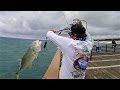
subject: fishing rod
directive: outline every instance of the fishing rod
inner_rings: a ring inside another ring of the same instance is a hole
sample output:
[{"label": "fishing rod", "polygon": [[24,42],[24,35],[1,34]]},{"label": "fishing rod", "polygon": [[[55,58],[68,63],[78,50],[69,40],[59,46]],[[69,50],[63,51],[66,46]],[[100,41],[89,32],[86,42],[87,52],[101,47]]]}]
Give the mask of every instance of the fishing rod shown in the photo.
[{"label": "fishing rod", "polygon": [[[68,26],[68,27],[65,28],[61,30],[56,31],[56,34],[57,32],[59,36],[63,31],[70,31],[70,29],[69,25],[72,25],[77,23],[81,23],[82,25],[82,21],[84,21],[86,24],[86,30],[87,28],[87,21],[83,20],[82,20],[77,19],[77,18],[72,21],[75,21],[71,24],[68,24],[68,22],[64,13],[63,11],[63,15]],[[47,38],[46,36],[46,41],[44,45],[44,48],[46,48],[47,42]]]},{"label": "fishing rod", "polygon": [[69,25],[65,15],[63,10],[63,15],[66,21],[67,25]]},{"label": "fishing rod", "polygon": [[87,21],[83,20],[80,21],[84,21],[86,24],[86,31],[87,29]]},{"label": "fishing rod", "polygon": [[[59,35],[63,32],[61,31],[69,30],[66,28],[61,30],[55,31],[60,33],[57,34]],[[46,40],[43,47],[45,50],[47,43],[47,38],[46,36]],[[65,16],[64,12],[63,11],[63,15],[67,24],[68,25],[69,25]]]}]

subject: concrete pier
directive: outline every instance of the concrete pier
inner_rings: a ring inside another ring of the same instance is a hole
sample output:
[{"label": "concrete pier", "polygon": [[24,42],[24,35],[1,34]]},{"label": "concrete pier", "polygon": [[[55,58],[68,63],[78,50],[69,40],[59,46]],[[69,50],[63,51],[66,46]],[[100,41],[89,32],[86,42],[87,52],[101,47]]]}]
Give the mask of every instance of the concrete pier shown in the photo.
[{"label": "concrete pier", "polygon": [[56,52],[51,63],[48,68],[48,69],[43,77],[43,79],[58,79],[59,77],[60,61],[61,59],[61,52],[59,48],[57,48]]}]

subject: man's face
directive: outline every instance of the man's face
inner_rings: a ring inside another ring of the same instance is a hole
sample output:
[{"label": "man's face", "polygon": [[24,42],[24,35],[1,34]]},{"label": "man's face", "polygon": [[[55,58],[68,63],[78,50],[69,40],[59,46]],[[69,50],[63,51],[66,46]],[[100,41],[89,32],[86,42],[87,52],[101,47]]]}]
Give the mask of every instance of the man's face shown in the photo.
[{"label": "man's face", "polygon": [[77,36],[75,33],[71,33],[70,36],[70,38],[75,39],[76,39],[76,35]]}]

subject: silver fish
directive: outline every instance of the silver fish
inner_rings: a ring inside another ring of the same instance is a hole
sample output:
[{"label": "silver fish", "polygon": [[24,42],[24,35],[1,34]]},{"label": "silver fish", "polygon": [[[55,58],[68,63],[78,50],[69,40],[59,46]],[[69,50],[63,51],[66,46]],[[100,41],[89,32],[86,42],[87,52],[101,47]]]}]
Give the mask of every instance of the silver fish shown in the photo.
[{"label": "silver fish", "polygon": [[22,58],[19,69],[16,73],[17,77],[18,80],[19,76],[19,73],[23,70],[27,68],[31,68],[32,66],[33,61],[36,59],[37,59],[38,55],[41,50],[41,47],[42,41],[36,40],[34,41],[33,41],[31,45],[28,49],[27,51]]}]

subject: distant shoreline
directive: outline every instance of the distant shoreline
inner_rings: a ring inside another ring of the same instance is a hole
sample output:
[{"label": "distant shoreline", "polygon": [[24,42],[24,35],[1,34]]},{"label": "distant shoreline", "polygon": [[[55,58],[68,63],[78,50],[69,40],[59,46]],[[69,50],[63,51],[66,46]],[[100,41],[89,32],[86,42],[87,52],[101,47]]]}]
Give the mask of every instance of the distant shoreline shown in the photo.
[{"label": "distant shoreline", "polygon": [[[27,38],[29,39],[25,38],[20,38],[8,37],[1,37],[0,35],[0,38],[6,38],[15,39],[19,39],[23,40],[21,39],[28,40],[37,40],[39,39],[34,39],[30,38],[32,39]],[[45,41],[45,39],[44,39],[40,39],[38,40]]]},{"label": "distant shoreline", "polygon": [[113,39],[117,41],[120,41],[120,38],[114,38],[112,39],[94,39],[94,41],[98,41],[96,40],[103,41],[112,41]]},{"label": "distant shoreline", "polygon": [[[113,39],[117,41],[120,41],[120,38],[114,38],[112,39],[94,39],[94,41],[98,41],[96,40],[103,41],[112,41]],[[37,40],[39,39],[29,38],[20,38],[8,37],[1,37],[0,35],[0,38],[9,38],[14,39],[18,39],[31,40]],[[40,39],[38,40],[44,41],[47,39]]]}]

